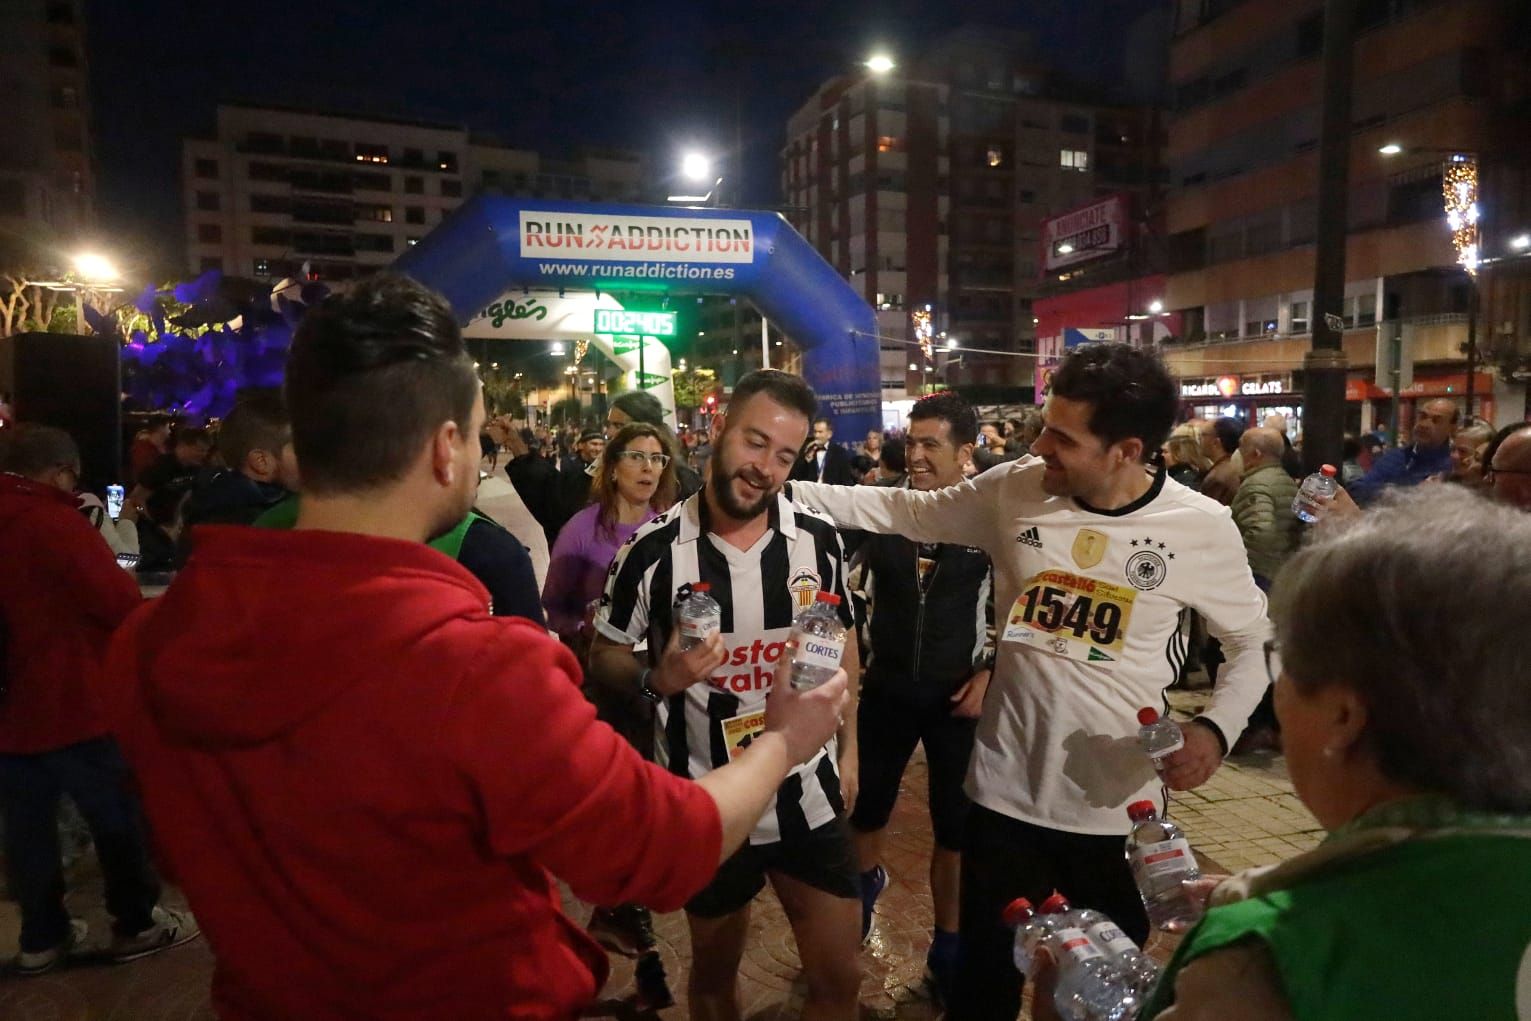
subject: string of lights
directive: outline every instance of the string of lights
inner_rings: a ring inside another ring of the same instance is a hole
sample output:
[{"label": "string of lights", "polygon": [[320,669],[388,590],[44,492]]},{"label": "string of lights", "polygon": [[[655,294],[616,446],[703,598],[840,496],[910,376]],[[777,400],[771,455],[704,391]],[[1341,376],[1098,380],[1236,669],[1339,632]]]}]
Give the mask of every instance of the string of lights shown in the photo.
[{"label": "string of lights", "polygon": [[1443,200],[1458,262],[1470,275],[1476,275],[1479,263],[1478,161],[1473,155],[1455,154],[1445,164],[1443,174]]}]

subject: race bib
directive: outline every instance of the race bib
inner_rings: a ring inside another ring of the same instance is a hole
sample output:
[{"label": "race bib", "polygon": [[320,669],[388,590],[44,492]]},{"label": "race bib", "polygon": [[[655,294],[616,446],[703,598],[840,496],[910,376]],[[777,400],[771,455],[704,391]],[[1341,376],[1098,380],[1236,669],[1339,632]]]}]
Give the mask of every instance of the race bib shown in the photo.
[{"label": "race bib", "polygon": [[1136,595],[1136,590],[1061,570],[1046,570],[1032,577],[1011,609],[1002,636],[1003,641],[1023,644],[1063,658],[1108,666],[1120,659]]},{"label": "race bib", "polygon": [[766,714],[764,710],[754,711],[720,721],[725,746],[730,763],[749,746],[765,729]]}]

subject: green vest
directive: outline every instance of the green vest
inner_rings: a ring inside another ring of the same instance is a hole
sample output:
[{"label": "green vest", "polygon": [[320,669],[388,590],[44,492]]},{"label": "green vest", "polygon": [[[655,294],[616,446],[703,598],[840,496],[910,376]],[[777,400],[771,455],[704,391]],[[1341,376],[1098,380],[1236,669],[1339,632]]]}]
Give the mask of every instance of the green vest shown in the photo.
[{"label": "green vest", "polygon": [[1425,798],[1383,806],[1330,835],[1326,847],[1364,829],[1399,826],[1415,829],[1395,842],[1321,865],[1288,886],[1212,909],[1179,947],[1140,1018],[1148,1021],[1172,1004],[1176,973],[1196,957],[1248,939],[1258,939],[1270,953],[1294,1017],[1302,1021],[1353,1021],[1357,1019],[1510,1021],[1531,1018],[1531,818],[1462,815],[1439,799]]},{"label": "green vest", "polygon": [[[290,529],[294,527],[298,516],[300,496],[293,494],[270,508],[253,522],[254,527],[278,529]],[[431,541],[426,545],[457,561],[465,536],[475,519],[481,516],[476,510],[470,510],[467,516],[451,531]]]}]

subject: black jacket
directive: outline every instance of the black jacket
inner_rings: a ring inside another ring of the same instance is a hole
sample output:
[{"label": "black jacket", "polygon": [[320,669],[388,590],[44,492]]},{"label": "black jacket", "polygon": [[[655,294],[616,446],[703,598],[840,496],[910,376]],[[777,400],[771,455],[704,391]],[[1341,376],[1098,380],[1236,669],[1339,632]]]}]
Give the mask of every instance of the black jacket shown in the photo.
[{"label": "black jacket", "polygon": [[819,474],[816,455],[816,445],[810,441],[795,463],[790,474],[791,479],[800,481],[819,482],[838,485],[853,485],[859,482],[852,467],[850,455],[844,448],[832,442],[827,445],[822,478]]},{"label": "black jacket", "polygon": [[512,459],[505,467],[507,476],[529,511],[543,528],[550,548],[555,542],[561,522],[558,518],[559,494],[559,473],[552,463],[534,451]]},{"label": "black jacket", "polygon": [[922,596],[920,578],[921,545],[897,535],[868,535],[856,559],[866,564],[871,656],[862,678],[863,687],[922,704],[943,703],[985,663],[992,649],[990,638],[992,575],[990,559],[982,550],[954,544],[940,544],[923,547],[933,562]]}]

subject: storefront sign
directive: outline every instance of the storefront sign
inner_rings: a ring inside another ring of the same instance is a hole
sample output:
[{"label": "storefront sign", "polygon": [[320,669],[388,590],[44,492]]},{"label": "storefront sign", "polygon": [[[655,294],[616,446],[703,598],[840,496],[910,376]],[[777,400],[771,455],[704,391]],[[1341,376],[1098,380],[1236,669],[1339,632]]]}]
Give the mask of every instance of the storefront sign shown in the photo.
[{"label": "storefront sign", "polygon": [[1222,376],[1210,381],[1182,382],[1180,390],[1182,398],[1208,398],[1215,397],[1230,398],[1239,392],[1240,384],[1239,376]]}]

